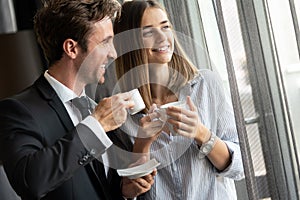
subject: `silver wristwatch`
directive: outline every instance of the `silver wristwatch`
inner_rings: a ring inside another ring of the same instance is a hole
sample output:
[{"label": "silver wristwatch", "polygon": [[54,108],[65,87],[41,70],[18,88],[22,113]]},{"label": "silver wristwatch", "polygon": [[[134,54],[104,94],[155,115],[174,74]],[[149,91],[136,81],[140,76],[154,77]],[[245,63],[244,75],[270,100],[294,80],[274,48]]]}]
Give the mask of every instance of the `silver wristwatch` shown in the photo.
[{"label": "silver wristwatch", "polygon": [[206,156],[207,155],[211,152],[217,140],[217,136],[211,132],[211,135],[209,140],[201,145],[200,148],[200,152]]}]

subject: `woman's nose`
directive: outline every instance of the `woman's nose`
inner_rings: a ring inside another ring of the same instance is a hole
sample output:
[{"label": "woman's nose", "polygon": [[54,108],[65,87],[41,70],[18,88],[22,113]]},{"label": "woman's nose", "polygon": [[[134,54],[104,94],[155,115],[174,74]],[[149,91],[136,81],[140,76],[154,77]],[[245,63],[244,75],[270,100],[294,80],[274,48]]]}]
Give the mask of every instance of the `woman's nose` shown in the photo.
[{"label": "woman's nose", "polygon": [[166,40],[167,38],[167,37],[166,33],[159,29],[158,28],[155,32],[155,39],[157,43],[158,41],[158,43]]}]

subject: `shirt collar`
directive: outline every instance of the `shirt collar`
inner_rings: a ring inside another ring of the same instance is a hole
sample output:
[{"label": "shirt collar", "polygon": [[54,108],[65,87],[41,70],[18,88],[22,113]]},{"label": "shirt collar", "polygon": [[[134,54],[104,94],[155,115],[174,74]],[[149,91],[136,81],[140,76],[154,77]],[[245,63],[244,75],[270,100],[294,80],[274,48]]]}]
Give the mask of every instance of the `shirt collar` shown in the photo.
[{"label": "shirt collar", "polygon": [[199,80],[203,79],[203,75],[202,77],[201,72],[202,71],[198,70],[194,78],[187,83],[192,87],[193,87],[193,85],[197,83]]},{"label": "shirt collar", "polygon": [[[63,103],[65,103],[77,97],[79,96],[77,95],[75,94],[73,90],[70,89],[57,80],[47,72],[49,71],[47,69],[44,74],[44,76],[49,83],[53,88]],[[83,88],[83,91],[81,95],[80,96],[85,96],[85,91]]]}]

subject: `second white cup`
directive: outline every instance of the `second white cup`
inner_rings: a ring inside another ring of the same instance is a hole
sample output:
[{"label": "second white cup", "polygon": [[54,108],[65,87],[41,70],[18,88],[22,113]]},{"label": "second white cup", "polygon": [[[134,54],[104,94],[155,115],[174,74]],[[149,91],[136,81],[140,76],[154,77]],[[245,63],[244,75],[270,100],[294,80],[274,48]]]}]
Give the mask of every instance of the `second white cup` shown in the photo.
[{"label": "second white cup", "polygon": [[158,111],[160,115],[160,120],[165,121],[163,122],[167,121],[168,115],[167,117],[166,110],[167,108],[171,106],[173,106],[181,108],[187,109],[187,106],[185,101],[178,101],[174,102],[171,102],[160,106],[158,110]]},{"label": "second white cup", "polygon": [[[160,115],[159,119],[163,122],[166,123],[168,118],[168,115],[166,113],[166,109],[171,106],[180,107],[178,108],[188,109],[188,106],[185,101],[177,101],[175,102],[171,102],[160,106],[158,110],[157,111]],[[172,134],[173,135],[177,135],[174,130],[172,125],[168,123],[167,124],[167,125]]]}]

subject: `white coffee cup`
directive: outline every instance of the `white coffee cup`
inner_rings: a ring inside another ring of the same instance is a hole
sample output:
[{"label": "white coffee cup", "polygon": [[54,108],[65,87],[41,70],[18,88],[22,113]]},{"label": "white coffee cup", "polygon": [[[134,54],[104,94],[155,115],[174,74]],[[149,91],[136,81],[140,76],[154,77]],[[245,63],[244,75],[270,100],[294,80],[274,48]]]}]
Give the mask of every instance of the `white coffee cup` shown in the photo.
[{"label": "white coffee cup", "polygon": [[[174,102],[171,102],[160,106],[156,111],[157,112],[158,112],[160,116],[159,119],[160,120],[165,123],[167,122],[168,116],[166,113],[166,109],[171,106],[177,107],[185,109],[188,109],[188,106],[185,101],[178,101]],[[176,134],[174,130],[172,125],[168,123],[167,124],[167,125],[169,129],[173,135],[177,135]]]},{"label": "white coffee cup", "polygon": [[144,109],[146,108],[144,107],[146,107],[141,95],[138,89],[134,89],[130,91],[130,92],[132,96],[131,95],[131,100],[133,100],[135,104],[136,105],[132,108],[128,109],[129,114],[132,115],[133,115],[139,112]]}]

